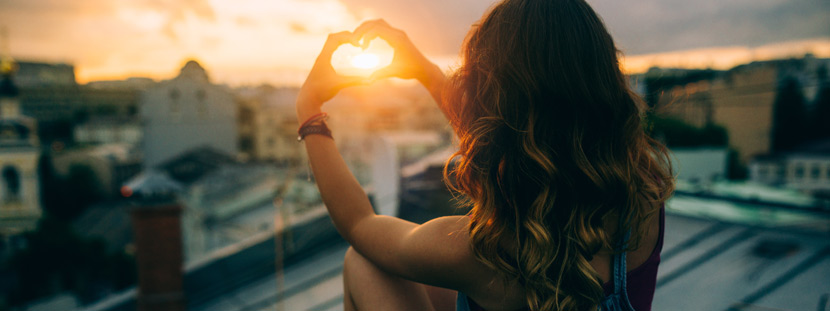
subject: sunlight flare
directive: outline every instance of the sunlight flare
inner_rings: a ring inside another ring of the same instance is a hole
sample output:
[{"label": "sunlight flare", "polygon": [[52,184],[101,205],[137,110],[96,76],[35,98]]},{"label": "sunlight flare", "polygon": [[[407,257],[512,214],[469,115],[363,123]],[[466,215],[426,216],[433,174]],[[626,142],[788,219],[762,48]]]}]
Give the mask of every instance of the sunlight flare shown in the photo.
[{"label": "sunlight flare", "polygon": [[351,65],[357,68],[364,69],[372,69],[377,68],[380,63],[380,59],[377,55],[369,53],[362,53],[353,57],[351,61]]},{"label": "sunlight flare", "polygon": [[370,43],[369,47],[364,50],[359,47],[348,44],[341,45],[332,55],[331,63],[336,72],[341,75],[350,76],[360,76],[367,77],[377,70],[390,65],[394,56],[394,49],[384,40],[377,38]]}]

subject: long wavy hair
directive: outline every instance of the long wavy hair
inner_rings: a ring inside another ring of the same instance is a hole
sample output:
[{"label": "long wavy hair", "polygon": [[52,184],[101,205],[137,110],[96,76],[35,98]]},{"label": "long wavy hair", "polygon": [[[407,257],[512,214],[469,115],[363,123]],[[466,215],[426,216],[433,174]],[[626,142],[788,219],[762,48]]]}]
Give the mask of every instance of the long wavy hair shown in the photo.
[{"label": "long wavy hair", "polygon": [[[600,277],[588,262],[603,248],[614,250],[625,232],[631,231],[632,237],[625,250],[636,249],[647,230],[647,224],[673,190],[673,175],[665,147],[647,135],[644,126],[645,104],[629,88],[618,61],[618,50],[599,17],[584,0],[505,0],[495,6],[468,35],[463,50],[463,64],[447,81],[444,97],[451,123],[459,138],[459,148],[444,173],[449,186],[471,205],[469,230],[474,253],[481,262],[503,273],[506,280],[518,280],[526,289],[528,306],[533,310],[594,310],[604,295]],[[620,226],[612,233],[605,225],[619,221]]]}]

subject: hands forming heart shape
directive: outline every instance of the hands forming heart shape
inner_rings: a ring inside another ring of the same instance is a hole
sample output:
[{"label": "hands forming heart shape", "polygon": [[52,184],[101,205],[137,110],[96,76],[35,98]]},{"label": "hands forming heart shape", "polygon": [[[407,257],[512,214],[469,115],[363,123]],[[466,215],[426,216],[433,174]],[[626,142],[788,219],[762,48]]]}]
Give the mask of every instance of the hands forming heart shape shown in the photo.
[{"label": "hands forming heart shape", "polygon": [[353,32],[346,31],[329,35],[327,40],[301,90],[301,99],[313,101],[317,109],[326,101],[330,99],[345,87],[368,84],[381,79],[392,77],[404,79],[416,79],[429,88],[431,78],[437,74],[443,77],[439,69],[422,55],[403,31],[390,27],[383,19],[364,22]]},{"label": "hands forming heart shape", "polygon": [[383,39],[376,39],[369,43],[367,48],[363,49],[362,46],[355,46],[351,44],[344,44],[338,47],[333,54],[331,60],[331,64],[338,75],[349,76],[370,77],[376,70],[389,66],[392,62],[394,51],[392,47]]}]

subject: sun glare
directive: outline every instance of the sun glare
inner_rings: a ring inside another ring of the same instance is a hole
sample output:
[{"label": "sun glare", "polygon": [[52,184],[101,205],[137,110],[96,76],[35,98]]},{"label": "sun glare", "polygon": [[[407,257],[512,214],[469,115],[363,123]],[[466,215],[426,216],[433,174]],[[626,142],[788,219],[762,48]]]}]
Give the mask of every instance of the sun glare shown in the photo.
[{"label": "sun glare", "polygon": [[371,69],[377,67],[381,61],[377,55],[369,53],[362,53],[353,57],[351,61],[351,65],[356,68],[365,69]]}]

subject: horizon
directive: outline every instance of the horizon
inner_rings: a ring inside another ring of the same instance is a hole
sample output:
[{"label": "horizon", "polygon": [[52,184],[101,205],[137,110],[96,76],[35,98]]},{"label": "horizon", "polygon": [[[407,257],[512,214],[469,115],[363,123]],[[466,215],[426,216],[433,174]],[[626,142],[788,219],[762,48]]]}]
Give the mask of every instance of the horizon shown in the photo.
[{"label": "horizon", "polygon": [[[726,70],[745,64],[783,59],[802,58],[809,54],[822,59],[830,58],[830,37],[807,40],[801,40],[786,42],[778,42],[757,47],[735,46],[690,49],[657,53],[629,55],[622,54],[620,58],[622,71],[628,75],[644,74],[651,67],[671,69],[703,69]],[[132,78],[146,78],[156,81],[161,81],[175,78],[183,65],[189,60],[196,60],[206,69],[213,83],[227,85],[234,88],[267,85],[279,87],[300,87],[308,70],[294,68],[270,69],[268,73],[258,72],[254,75],[273,77],[272,79],[262,78],[255,81],[247,81],[239,76],[250,75],[245,68],[217,68],[197,57],[186,57],[180,60],[178,65],[170,68],[149,68],[144,72],[132,72],[128,71],[114,75],[101,75],[89,74],[84,65],[75,63],[70,60],[34,58],[12,54],[14,60],[24,62],[35,62],[70,65],[74,67],[76,82],[81,85],[94,82],[115,81],[122,81]],[[460,60],[446,57],[432,59],[447,72],[457,68]]]}]

